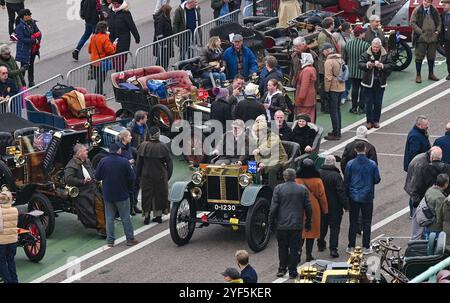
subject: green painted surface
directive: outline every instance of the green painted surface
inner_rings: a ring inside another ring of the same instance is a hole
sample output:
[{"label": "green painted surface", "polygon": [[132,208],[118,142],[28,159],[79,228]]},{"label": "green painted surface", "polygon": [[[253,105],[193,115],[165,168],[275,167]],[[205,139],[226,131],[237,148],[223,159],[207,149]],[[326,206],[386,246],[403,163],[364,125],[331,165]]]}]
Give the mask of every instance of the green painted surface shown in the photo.
[{"label": "green painted surface", "polygon": [[[56,220],[56,226],[55,231],[47,243],[47,251],[43,260],[37,264],[28,261],[22,249],[19,248],[16,259],[18,275],[21,282],[29,282],[65,264],[69,258],[74,256],[79,257],[104,245],[106,241],[99,239],[94,230],[84,229],[80,222],[77,221],[76,216],[69,214],[61,213]],[[415,84],[415,70],[414,61],[405,71],[392,73],[388,81],[388,87],[385,92],[383,107],[391,104],[433,83],[432,81],[424,80],[421,84]],[[170,182],[171,183],[189,178],[192,171],[184,161],[178,159],[174,161],[174,172]],[[348,102],[341,107],[342,115],[342,127],[350,124],[364,117],[364,115],[355,115],[348,112],[352,102]],[[318,113],[317,123],[323,126],[327,132],[331,131],[331,123],[329,115]],[[437,66],[435,72],[437,76],[441,78],[447,76],[445,63]],[[132,220],[135,229],[140,228],[143,224],[143,218],[140,216],[133,216]],[[116,222],[116,238],[121,237],[123,233],[122,227],[120,222]],[[428,70],[425,63],[422,72],[425,80]]]}]

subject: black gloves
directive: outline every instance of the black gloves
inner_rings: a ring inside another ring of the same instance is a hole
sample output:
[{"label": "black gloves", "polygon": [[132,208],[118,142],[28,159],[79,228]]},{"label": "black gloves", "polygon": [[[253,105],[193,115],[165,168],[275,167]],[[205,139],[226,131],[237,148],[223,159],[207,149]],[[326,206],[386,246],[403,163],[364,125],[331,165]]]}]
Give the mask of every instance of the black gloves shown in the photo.
[{"label": "black gloves", "polygon": [[311,221],[307,221],[306,223],[305,221],[305,225],[304,227],[306,232],[307,230],[307,232],[311,231],[312,226],[311,225]]}]

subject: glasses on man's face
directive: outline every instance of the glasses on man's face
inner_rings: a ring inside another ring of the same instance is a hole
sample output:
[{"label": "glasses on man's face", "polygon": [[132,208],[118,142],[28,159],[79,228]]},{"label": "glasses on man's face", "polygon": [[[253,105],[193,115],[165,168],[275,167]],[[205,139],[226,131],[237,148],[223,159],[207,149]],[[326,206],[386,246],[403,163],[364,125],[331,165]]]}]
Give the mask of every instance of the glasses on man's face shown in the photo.
[{"label": "glasses on man's face", "polygon": [[1,72],[0,74],[3,75],[8,75],[8,72]]}]

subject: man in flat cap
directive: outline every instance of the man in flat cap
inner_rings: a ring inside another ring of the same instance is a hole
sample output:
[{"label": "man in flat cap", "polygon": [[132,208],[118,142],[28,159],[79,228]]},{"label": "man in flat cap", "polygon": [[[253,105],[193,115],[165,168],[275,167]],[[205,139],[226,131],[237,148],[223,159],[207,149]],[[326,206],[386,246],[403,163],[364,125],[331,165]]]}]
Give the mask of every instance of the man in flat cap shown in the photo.
[{"label": "man in flat cap", "polygon": [[239,34],[235,34],[232,39],[233,46],[228,48],[224,53],[223,58],[226,63],[226,71],[227,79],[233,80],[235,76],[239,74],[247,78],[254,73],[258,72],[258,66],[255,54],[253,53],[251,49],[243,45],[243,36]]}]

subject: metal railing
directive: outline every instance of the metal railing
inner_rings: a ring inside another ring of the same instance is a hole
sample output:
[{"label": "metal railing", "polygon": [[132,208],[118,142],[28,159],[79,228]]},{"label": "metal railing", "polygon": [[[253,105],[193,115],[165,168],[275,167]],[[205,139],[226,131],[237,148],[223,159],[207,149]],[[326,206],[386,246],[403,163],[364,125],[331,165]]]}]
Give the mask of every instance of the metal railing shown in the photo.
[{"label": "metal railing", "polygon": [[436,274],[440,271],[442,270],[450,267],[450,256],[439,263],[431,267],[427,270],[418,276],[408,282],[409,283],[420,283],[426,281],[433,283],[436,283]]},{"label": "metal railing", "polygon": [[239,18],[241,10],[239,9],[203,24],[202,24],[195,29],[194,34],[194,43],[198,51],[201,48],[206,46],[210,38],[210,33],[211,29],[215,27],[226,23],[235,22],[239,22]]},{"label": "metal railing", "polygon": [[142,67],[156,65],[163,67],[166,71],[174,63],[182,60],[191,58],[192,48],[191,50],[192,40],[192,33],[189,29],[176,34],[143,46],[137,49],[135,55],[135,67]]},{"label": "metal railing", "polygon": [[32,94],[38,94],[38,93],[43,95],[52,88],[55,84],[63,82],[64,78],[61,74],[55,76],[37,84],[35,86],[28,88],[13,96],[7,102],[0,104],[0,113],[8,112],[12,112],[23,118],[27,118],[25,102],[25,97]]},{"label": "metal railing", "polygon": [[[280,0],[258,0],[256,3],[256,16],[261,16],[276,17],[278,14],[278,10],[280,2]],[[244,7],[243,11],[243,15],[246,16],[253,16],[253,4],[249,4]]]},{"label": "metal railing", "polygon": [[100,59],[92,62],[87,63],[69,71],[66,78],[67,84],[69,85],[86,88],[88,92],[93,92],[104,95],[108,99],[113,98],[113,92],[112,81],[105,81],[110,79],[110,74],[113,72],[120,72],[125,70],[135,68],[134,63],[133,54],[129,51],[127,51]]}]

